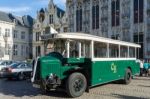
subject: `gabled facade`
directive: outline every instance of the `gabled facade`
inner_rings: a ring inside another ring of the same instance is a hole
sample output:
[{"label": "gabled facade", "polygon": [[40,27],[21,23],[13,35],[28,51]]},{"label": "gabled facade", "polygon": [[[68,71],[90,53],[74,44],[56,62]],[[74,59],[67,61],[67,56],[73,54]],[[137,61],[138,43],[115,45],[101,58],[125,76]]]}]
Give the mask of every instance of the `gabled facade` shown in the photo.
[{"label": "gabled facade", "polygon": [[3,60],[13,60],[22,61],[31,58],[32,50],[32,30],[33,18],[27,15],[28,16],[23,16],[21,17],[15,16],[10,13],[1,12],[0,10],[0,59]]},{"label": "gabled facade", "polygon": [[49,34],[50,32],[51,27],[55,29],[58,33],[61,32],[67,32],[68,30],[67,13],[58,7],[54,4],[53,0],[50,0],[47,8],[41,8],[38,12],[37,10],[37,15],[33,28],[33,57],[36,58],[34,57],[45,55],[44,46],[42,42],[40,40],[40,36],[45,34]]}]

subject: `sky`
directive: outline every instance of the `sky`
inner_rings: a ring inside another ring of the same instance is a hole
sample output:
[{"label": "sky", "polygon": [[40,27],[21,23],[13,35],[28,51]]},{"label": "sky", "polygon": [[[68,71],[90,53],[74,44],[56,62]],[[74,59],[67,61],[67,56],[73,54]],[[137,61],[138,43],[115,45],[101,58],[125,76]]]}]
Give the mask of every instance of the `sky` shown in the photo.
[{"label": "sky", "polygon": [[[11,13],[18,16],[29,15],[33,17],[34,19],[36,16],[37,11],[41,9],[42,8],[47,8],[48,6],[48,4],[50,0],[0,0],[0,11],[7,12],[7,13]],[[66,0],[53,0],[56,5],[62,9],[66,10],[65,9],[65,4]]]}]

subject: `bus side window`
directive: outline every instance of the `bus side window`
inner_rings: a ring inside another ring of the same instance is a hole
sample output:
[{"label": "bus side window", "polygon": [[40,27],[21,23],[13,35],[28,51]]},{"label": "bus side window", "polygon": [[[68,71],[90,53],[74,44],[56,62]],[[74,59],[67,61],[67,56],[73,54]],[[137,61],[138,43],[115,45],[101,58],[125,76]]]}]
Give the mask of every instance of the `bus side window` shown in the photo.
[{"label": "bus side window", "polygon": [[78,58],[79,56],[79,55],[78,52],[79,54],[78,50],[79,52],[78,46],[78,42],[73,41],[71,42],[70,43],[70,57],[74,58]]},{"label": "bus side window", "polygon": [[127,58],[128,56],[128,47],[126,46],[120,46],[120,57],[123,58]]},{"label": "bus side window", "polygon": [[109,57],[111,58],[115,58],[119,57],[119,45],[111,44],[109,46]]},{"label": "bus side window", "polygon": [[98,42],[100,43],[96,42],[94,44],[94,57],[97,58],[106,58],[107,56],[107,44],[106,43]]},{"label": "bus side window", "polygon": [[82,42],[81,45],[81,57],[88,58],[90,58],[90,42]]},{"label": "bus side window", "polygon": [[131,58],[135,58],[135,48],[134,47],[130,47],[129,50],[129,57]]}]

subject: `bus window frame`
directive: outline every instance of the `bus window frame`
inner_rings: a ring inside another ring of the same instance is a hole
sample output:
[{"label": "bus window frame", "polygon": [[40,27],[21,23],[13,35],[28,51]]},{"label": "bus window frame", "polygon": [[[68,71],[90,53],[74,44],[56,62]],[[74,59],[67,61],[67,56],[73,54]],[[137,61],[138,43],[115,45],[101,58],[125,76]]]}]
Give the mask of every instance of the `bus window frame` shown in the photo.
[{"label": "bus window frame", "polygon": [[[86,55],[86,44],[89,44],[84,41],[78,40],[68,39],[66,42],[65,47],[66,45],[66,55],[67,57],[65,58],[87,58]],[[78,50],[77,48],[78,54],[78,56],[76,57],[71,57],[70,53],[71,55],[70,51],[71,45],[70,43],[73,42],[75,42],[73,41],[77,42]],[[89,54],[88,58],[91,58],[91,53],[90,55],[91,50],[90,49],[88,54]],[[82,51],[82,46],[83,48],[83,52]],[[88,45],[91,46],[91,44]],[[82,52],[83,54],[82,56]],[[91,48],[91,47],[90,46],[90,48]]]},{"label": "bus window frame", "polygon": [[[89,53],[90,57],[89,58],[93,59],[91,60],[96,59],[131,59],[129,58],[133,59],[134,58],[135,60],[136,56],[136,51],[137,47],[130,46],[126,46],[121,44],[116,44],[112,43],[102,42],[100,43],[105,43],[107,46],[107,57],[103,58],[104,57],[96,58],[94,56],[94,42],[97,42],[93,40],[91,40],[90,42],[90,46],[89,44],[90,48],[89,52],[90,51]],[[109,46],[110,48],[110,44],[114,44],[114,45],[118,46],[118,52],[119,50],[118,55],[119,53],[118,57],[112,57],[114,58],[110,57],[109,50],[110,50]],[[78,50],[79,52],[78,57],[75,58],[82,58],[82,53],[81,55],[82,51],[82,41],[78,41],[78,46],[79,46]],[[125,46],[127,49],[127,57],[121,57],[121,46]],[[66,42],[67,48],[67,58],[71,58],[70,55],[70,42],[73,40],[67,40],[67,44]],[[135,55],[135,57],[130,57],[129,53],[130,54],[129,52],[130,48],[131,47],[135,49],[134,51]],[[83,42],[84,49],[83,47],[83,52],[85,56],[85,45]],[[75,41],[77,41],[76,39]]]},{"label": "bus window frame", "polygon": [[[93,44],[94,50],[93,48],[94,52],[93,55],[94,53],[94,56],[92,57],[97,58],[108,58],[107,47],[107,43],[101,42],[96,42],[96,40]],[[102,47],[101,45],[100,47],[99,44],[101,44],[103,44],[103,46],[105,49],[106,49],[106,53],[105,54],[104,52],[105,56],[99,56],[98,53],[97,53],[94,51],[98,51],[94,48]],[[99,47],[95,47],[95,44],[98,44],[98,45],[97,46]]]},{"label": "bus window frame", "polygon": [[[92,60],[95,59],[105,59],[103,60],[107,59],[105,60],[109,59],[107,60],[112,59],[119,59],[117,60],[122,59],[136,59],[136,51],[137,47],[129,46],[122,45],[120,44],[115,44],[113,43],[101,42],[107,44],[107,57],[105,58],[100,57],[102,58],[98,58],[94,57],[94,42],[96,41],[91,41],[91,51],[90,49],[91,54],[91,58]],[[109,50],[110,44],[113,44],[118,46],[118,52],[119,50],[118,55],[119,53],[118,57],[111,58],[109,52],[110,48]],[[127,49],[127,57],[121,57],[121,46],[125,46]],[[129,52],[130,47],[134,48],[135,50],[134,49],[135,56],[134,57],[130,57]]]}]

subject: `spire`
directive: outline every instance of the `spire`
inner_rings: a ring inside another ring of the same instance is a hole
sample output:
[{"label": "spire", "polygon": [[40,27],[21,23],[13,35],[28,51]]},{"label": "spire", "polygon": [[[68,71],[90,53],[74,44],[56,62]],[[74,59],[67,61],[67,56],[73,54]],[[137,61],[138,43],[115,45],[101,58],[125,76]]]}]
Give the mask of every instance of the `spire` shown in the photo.
[{"label": "spire", "polygon": [[53,0],[49,0],[51,1],[48,3],[53,3]]},{"label": "spire", "polygon": [[48,6],[49,4],[49,8],[51,8],[52,4],[53,6],[54,4],[53,0],[50,0]]}]

